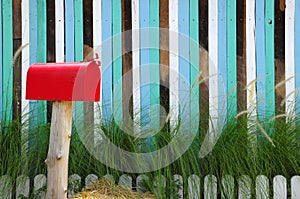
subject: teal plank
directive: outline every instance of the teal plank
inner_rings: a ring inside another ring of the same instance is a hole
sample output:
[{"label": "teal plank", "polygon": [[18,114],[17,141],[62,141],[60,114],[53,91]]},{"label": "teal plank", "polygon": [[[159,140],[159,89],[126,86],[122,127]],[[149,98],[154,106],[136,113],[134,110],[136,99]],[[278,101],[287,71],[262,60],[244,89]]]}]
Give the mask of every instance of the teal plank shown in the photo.
[{"label": "teal plank", "polygon": [[189,23],[190,29],[190,84],[192,87],[191,91],[190,106],[191,120],[192,120],[199,117],[199,97],[200,99],[199,92],[199,79],[197,79],[198,77],[200,64],[199,47],[200,49],[199,42],[199,4],[198,0],[190,0],[190,12],[189,10],[190,16]]},{"label": "teal plank", "polygon": [[[72,19],[69,19],[69,29],[71,30],[65,30],[70,32],[74,31],[74,35],[73,36],[74,40],[74,44],[72,41],[67,41],[70,46],[74,45],[74,51],[72,52],[72,50],[66,52],[70,55],[66,56],[69,57],[66,59],[70,60],[73,58],[75,62],[83,61],[83,53],[84,55],[83,48],[84,43],[83,38],[84,38],[83,33],[83,0],[74,0],[74,4],[73,7],[74,11],[74,15],[73,28],[71,27],[71,23]],[[75,102],[74,105],[74,119],[76,127],[81,130],[84,128],[84,107],[83,102]],[[66,12],[72,14],[72,11],[70,10]],[[72,57],[72,53],[73,53],[74,53],[74,57]],[[70,40],[71,38],[66,39]]]},{"label": "teal plank", "polygon": [[159,41],[159,0],[151,0],[150,7],[150,24],[149,22],[150,28],[150,40],[151,48],[149,54],[150,52],[150,83],[151,81],[150,88],[150,114],[151,128],[154,129],[159,129],[160,123],[160,107],[159,109],[160,101],[160,70]]},{"label": "teal plank", "polygon": [[[2,48],[3,44],[2,35],[2,23],[3,25],[2,18],[2,0],[0,0],[0,7],[1,5],[0,14],[0,64],[1,62],[0,71],[0,93],[2,93],[3,93],[3,86],[2,79],[3,71],[3,67],[2,60],[3,62],[2,51],[3,53]],[[3,117],[3,111],[2,107],[3,103],[3,95],[1,94],[0,97],[0,121],[2,121]]]},{"label": "teal plank", "polygon": [[102,1],[102,45],[103,43],[102,52],[102,105],[102,116],[103,120],[102,121],[104,124],[112,119],[112,0],[105,0],[107,1]]},{"label": "teal plank", "polygon": [[2,35],[3,41],[2,46],[3,50],[2,55],[3,53],[2,68],[3,66],[2,77],[2,82],[3,88],[2,92],[3,96],[2,102],[3,112],[3,119],[6,121],[11,121],[12,119],[12,98],[13,70],[12,66],[13,50],[13,40],[12,9],[12,1],[10,0],[3,0],[2,3],[2,17],[3,21],[2,26]]},{"label": "teal plank", "polygon": [[257,80],[257,103],[258,101],[257,107],[258,117],[262,118],[261,119],[265,118],[266,106],[266,97],[265,99],[266,93],[266,69],[265,65],[266,61],[265,58],[266,58],[265,37],[265,5],[264,1],[258,0],[256,0],[256,34],[256,59],[257,67],[256,69],[257,73],[257,77],[264,77]]},{"label": "teal plank", "polygon": [[[37,19],[38,33],[38,42],[37,49],[38,47],[37,56],[37,62],[39,62],[43,63],[47,62],[47,15],[46,17],[47,11],[46,4],[46,0],[39,0],[37,3],[37,15],[38,21]],[[37,121],[39,125],[41,125],[46,124],[47,120],[47,102],[45,101],[38,101],[38,116]]]},{"label": "teal plank", "polygon": [[234,0],[228,0],[226,5],[227,9],[226,11],[227,15],[226,14],[227,22],[227,34],[226,32],[227,38],[227,91],[229,95],[228,94],[227,100],[228,104],[227,117],[230,118],[234,117],[237,113],[237,75],[236,66],[237,44],[237,38],[236,31],[237,33],[236,20],[236,1]]},{"label": "teal plank", "polygon": [[266,68],[266,116],[267,118],[271,117],[275,115],[275,93],[274,89],[275,83],[275,79],[274,52],[274,26],[275,22],[274,17],[274,8],[275,10],[274,0],[266,0],[265,9],[265,46],[267,50],[266,51],[266,64],[265,62]]},{"label": "teal plank", "polygon": [[300,1],[298,0],[296,0],[295,3],[295,31],[294,35],[295,35],[294,39],[295,53],[295,85],[296,91],[298,88],[298,92],[296,92],[296,114],[299,115],[300,113],[300,108],[299,104],[300,100],[300,90],[299,92],[300,86],[300,46],[300,36],[299,38],[300,32]]},{"label": "teal plank", "polygon": [[112,22],[113,20],[112,26],[113,38],[112,43],[113,49],[112,47],[113,53],[113,86],[114,90],[113,95],[113,108],[114,120],[116,120],[120,125],[122,122],[123,115],[122,104],[122,89],[118,90],[116,89],[117,85],[121,87],[122,88],[122,34],[122,4],[121,0],[113,0],[112,3]]},{"label": "teal plank", "polygon": [[227,31],[226,4],[226,0],[218,0],[218,66],[219,76],[218,80],[218,84],[219,90],[218,88],[219,95],[218,100],[219,108],[218,106],[219,112],[219,120],[221,125],[223,124],[225,119],[227,116],[227,99],[226,99],[228,91],[227,88],[228,79],[227,76],[227,45]]}]

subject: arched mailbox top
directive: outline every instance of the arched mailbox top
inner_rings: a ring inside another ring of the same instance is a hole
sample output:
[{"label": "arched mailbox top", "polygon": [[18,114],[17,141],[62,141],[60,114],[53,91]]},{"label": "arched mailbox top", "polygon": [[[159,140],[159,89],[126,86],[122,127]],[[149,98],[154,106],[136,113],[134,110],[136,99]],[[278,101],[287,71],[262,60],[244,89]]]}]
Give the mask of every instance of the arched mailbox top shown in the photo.
[{"label": "arched mailbox top", "polygon": [[63,101],[100,101],[100,65],[93,61],[88,62],[81,62],[51,63],[39,63],[31,65],[27,73],[26,88],[26,99],[35,100]]}]

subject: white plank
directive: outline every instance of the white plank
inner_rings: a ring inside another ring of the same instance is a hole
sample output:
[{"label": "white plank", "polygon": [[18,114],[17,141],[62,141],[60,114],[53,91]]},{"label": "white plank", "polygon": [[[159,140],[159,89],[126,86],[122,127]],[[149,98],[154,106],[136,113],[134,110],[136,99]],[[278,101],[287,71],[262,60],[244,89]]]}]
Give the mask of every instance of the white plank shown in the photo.
[{"label": "white plank", "polygon": [[0,199],[11,199],[12,197],[12,185],[11,178],[9,176],[5,175],[0,177]]},{"label": "white plank", "polygon": [[238,180],[238,199],[250,199],[251,197],[251,182],[252,184],[251,177],[243,175],[245,176],[241,176]]},{"label": "white plank", "polygon": [[295,61],[294,57],[295,55],[294,40],[295,34],[294,36],[295,26],[294,27],[295,19],[295,0],[286,0],[285,21],[285,74],[286,84],[285,82],[286,90],[286,105],[285,109],[287,114],[289,114],[294,115],[295,113],[295,92],[294,94],[295,88]]},{"label": "white plank", "polygon": [[33,191],[34,189],[34,198],[37,199],[44,199],[46,196],[46,186],[47,180],[45,175],[44,174],[40,174],[36,176],[35,176],[34,180],[34,184],[33,187],[34,185]]},{"label": "white plank", "polygon": [[189,199],[199,199],[201,198],[200,185],[200,180],[199,176],[195,175],[191,175],[190,177],[189,175],[188,182],[188,195]]},{"label": "white plank", "polygon": [[154,182],[154,195],[158,198],[166,198],[166,177],[163,176],[163,175],[159,175],[155,177]]},{"label": "white plank", "polygon": [[[177,175],[177,174],[173,176],[173,180],[174,184],[173,186],[176,186],[176,190],[175,188],[176,192],[174,194],[176,194],[176,198],[182,199],[184,198],[183,191],[183,177],[181,175]],[[170,193],[172,194],[174,193]]]},{"label": "white plank", "polygon": [[247,109],[251,111],[252,112],[252,116],[255,116],[256,110],[256,91],[255,87],[256,79],[256,65],[255,44],[255,0],[250,0],[246,1],[246,64],[247,70],[246,74],[247,84]]},{"label": "white plank", "polygon": [[178,124],[179,108],[179,100],[178,102],[179,96],[179,56],[178,58],[179,52],[179,42],[178,33],[179,29],[178,22],[178,0],[169,0],[169,64],[169,71],[169,95],[170,117],[170,126],[172,131]]},{"label": "white plank", "polygon": [[[29,111],[29,100],[25,100],[26,90],[26,79],[27,73],[29,66],[29,58],[30,50],[28,45],[27,47],[23,49],[22,54],[22,85],[21,91],[22,107],[22,123],[28,121]],[[24,46],[29,43],[30,38],[29,35],[29,0],[23,0],[21,4],[22,16],[22,46]],[[25,126],[22,128],[26,128],[26,124]]]},{"label": "white plank", "polygon": [[16,180],[16,198],[27,197],[29,196],[30,184],[30,178],[28,176],[22,175],[20,176],[18,176]]},{"label": "white plank", "polygon": [[56,57],[56,62],[63,62],[65,61],[64,46],[64,1],[62,0],[55,0],[55,39]]},{"label": "white plank", "polygon": [[127,174],[123,174],[120,178],[119,181],[119,185],[122,187],[132,189],[132,178],[131,176]]},{"label": "white plank", "polygon": [[68,185],[68,197],[72,196],[73,195],[79,191],[80,191],[81,183],[81,177],[77,174],[72,174],[70,177],[69,175],[68,182],[69,180]]},{"label": "white plank", "polygon": [[217,199],[217,178],[213,175],[209,175],[204,178],[204,199]]},{"label": "white plank", "polygon": [[274,199],[286,199],[287,197],[287,182],[285,177],[281,175],[278,175],[274,177],[273,182],[273,187]]},{"label": "white plank", "polygon": [[133,90],[133,109],[134,131],[137,133],[141,132],[140,131],[140,100],[140,48],[140,34],[139,30],[140,24],[140,16],[139,12],[140,2],[139,0],[132,0],[132,5],[131,3],[132,9],[132,66]]},{"label": "white plank", "polygon": [[218,84],[219,79],[218,70],[218,0],[210,0],[208,6],[208,14],[209,12],[208,21],[208,50],[209,48],[208,55],[208,59],[209,59],[208,63],[209,85],[209,114],[210,118],[209,125],[209,137],[211,142],[214,143],[215,136],[218,131],[218,120],[219,116],[218,113],[219,109],[218,100],[218,95],[219,91]]},{"label": "white plank", "polygon": [[235,188],[234,179],[232,176],[228,175],[227,175],[223,177],[221,181],[222,181],[222,193],[221,198],[232,199],[236,198],[235,197],[234,186]]},{"label": "white plank", "polygon": [[138,193],[142,193],[146,192],[145,183],[145,182],[149,181],[149,177],[144,174],[139,175],[136,179],[136,187],[137,185],[136,189]]},{"label": "white plank", "polygon": [[259,199],[265,199],[270,198],[269,191],[270,191],[269,186],[269,181],[267,177],[263,175],[260,175],[256,177],[256,198]]},{"label": "white plank", "polygon": [[98,179],[98,177],[94,174],[89,174],[85,179],[85,184],[86,186],[91,184],[97,181]]},{"label": "white plank", "polygon": [[[102,6],[102,0],[93,0],[93,44],[94,54],[94,58],[98,57],[101,62],[102,59],[102,9],[101,4]],[[101,101],[102,97],[102,91],[100,87],[100,102],[98,102],[94,103],[94,123],[98,126],[102,125],[101,124],[101,116],[102,108],[101,110],[102,105]],[[97,138],[100,139],[102,137],[95,135],[95,145],[98,141]],[[102,85],[102,78],[100,78],[100,85]]]},{"label": "white plank", "polygon": [[299,199],[300,197],[300,188],[299,190],[300,184],[300,176],[293,176],[291,180],[291,198],[294,199]]}]

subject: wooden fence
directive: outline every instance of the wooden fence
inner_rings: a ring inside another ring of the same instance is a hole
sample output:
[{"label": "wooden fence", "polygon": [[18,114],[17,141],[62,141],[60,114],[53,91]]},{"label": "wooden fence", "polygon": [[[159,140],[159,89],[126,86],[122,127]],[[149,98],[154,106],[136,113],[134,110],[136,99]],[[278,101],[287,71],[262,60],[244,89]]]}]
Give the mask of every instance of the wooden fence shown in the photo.
[{"label": "wooden fence", "polygon": [[[248,176],[241,176],[236,183],[232,176],[225,176],[218,182],[216,177],[212,175],[207,176],[202,179],[199,176],[195,175],[190,176],[184,185],[182,176],[178,175],[174,175],[172,181],[177,185],[174,195],[177,194],[177,196],[172,198],[185,198],[196,199],[200,198],[209,199],[216,199],[219,194],[223,198],[240,198],[245,199],[254,197],[258,199],[266,199],[271,197],[272,195],[274,199],[282,199],[287,198],[296,199],[300,197],[300,176],[293,176],[289,183],[286,178],[280,175],[275,176],[271,181],[264,175],[257,176],[256,179],[252,179]],[[96,181],[98,177],[92,173],[85,178],[81,178],[78,174],[74,174],[69,177],[69,187],[68,194],[70,196],[78,192],[81,185],[81,181],[84,180],[84,184],[88,185]],[[136,179],[136,187],[133,187],[133,178],[129,175],[122,175],[119,179],[119,184],[124,187],[135,190],[142,193],[146,190],[142,182],[148,178],[144,175],[139,175]],[[26,176],[20,176],[17,178],[16,193],[16,198],[18,198],[22,195],[28,198],[30,191],[30,179]],[[33,188],[35,198],[44,198],[45,194],[46,176],[41,174],[36,176],[34,179]],[[2,176],[0,179],[0,199],[10,199],[12,195],[12,187],[9,188],[10,177],[6,176]],[[161,187],[155,191],[158,198],[166,198],[166,189],[162,188],[166,186],[167,180],[164,176],[156,176],[155,183]],[[104,178],[114,181],[114,177],[110,175],[106,175]],[[3,190],[6,185],[7,190]]]}]

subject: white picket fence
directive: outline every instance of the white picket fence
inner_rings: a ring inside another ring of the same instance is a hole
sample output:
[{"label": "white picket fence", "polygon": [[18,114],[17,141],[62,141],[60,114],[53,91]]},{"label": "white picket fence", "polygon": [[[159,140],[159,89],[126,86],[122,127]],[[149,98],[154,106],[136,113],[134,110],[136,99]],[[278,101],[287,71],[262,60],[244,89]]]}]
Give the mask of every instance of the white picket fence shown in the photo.
[{"label": "white picket fence", "polygon": [[[293,176],[290,182],[287,182],[287,180],[284,176],[280,175],[275,176],[271,182],[266,176],[262,175],[257,176],[255,180],[253,180],[248,176],[241,176],[236,183],[233,177],[228,175],[223,177],[221,180],[221,187],[218,187],[217,177],[209,175],[204,178],[204,189],[201,191],[201,180],[199,176],[195,175],[191,175],[187,180],[188,184],[184,185],[182,176],[178,175],[174,175],[173,178],[174,182],[177,183],[177,198],[184,198],[184,195],[191,199],[197,199],[201,198],[208,199],[218,199],[217,194],[221,192],[221,198],[232,198],[247,199],[252,197],[251,193],[255,193],[255,198],[260,199],[265,199],[270,198],[272,190],[273,199],[284,199],[288,198],[296,199],[300,199],[300,176]],[[28,197],[30,192],[30,181],[29,176],[18,176],[16,183],[16,198]],[[35,176],[33,185],[34,199],[45,198],[46,186],[46,176],[42,174]],[[11,199],[12,197],[11,177],[5,175],[0,178],[0,199]],[[155,194],[160,198],[167,198],[165,190],[167,179],[163,176],[157,176],[154,182],[157,187]],[[69,177],[69,186],[68,195],[70,196],[74,194],[76,190],[80,187],[82,178],[78,174],[74,174]],[[124,187],[131,189],[133,188],[133,180],[131,176],[124,174],[119,179],[119,184]],[[148,176],[141,174],[136,179],[136,190],[139,192],[143,192],[144,188],[142,182]],[[91,174],[85,178],[85,185],[89,185],[97,180],[98,176]],[[103,177],[114,181],[114,177],[108,174]],[[183,186],[188,186],[188,193],[184,193]]]}]

